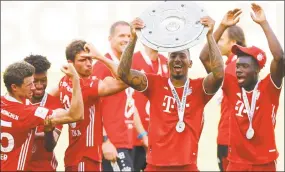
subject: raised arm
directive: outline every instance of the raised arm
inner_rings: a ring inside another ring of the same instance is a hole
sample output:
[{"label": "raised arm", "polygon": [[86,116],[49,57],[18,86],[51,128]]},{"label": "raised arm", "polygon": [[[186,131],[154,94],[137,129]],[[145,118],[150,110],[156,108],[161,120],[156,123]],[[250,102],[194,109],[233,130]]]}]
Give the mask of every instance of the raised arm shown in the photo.
[{"label": "raised arm", "polygon": [[[228,11],[225,15],[217,29],[214,33],[213,35],[215,42],[218,42],[226,29],[231,26],[235,25],[238,21],[239,22],[240,17],[239,17],[242,12],[241,9],[237,9],[236,7],[236,9]],[[209,56],[209,49],[208,42],[203,48],[200,54],[200,59],[204,66],[208,74],[209,72],[210,74],[211,68]]]},{"label": "raised arm", "polygon": [[222,56],[215,41],[213,37],[213,32],[214,24],[215,24],[214,20],[207,16],[208,17],[202,17],[200,21],[203,25],[207,26],[209,30],[207,34],[207,39],[209,50],[209,72],[210,72],[204,80],[203,85],[204,89],[207,94],[214,94],[218,90],[222,83],[224,76],[224,65],[223,61]]},{"label": "raised arm", "polygon": [[85,57],[92,57],[94,59],[101,61],[111,72],[113,76],[117,79],[119,79],[118,75],[117,74],[118,64],[116,63],[112,60],[108,58],[107,58],[100,53],[91,43],[87,43],[84,45],[84,49],[88,52],[90,53],[86,54],[83,54],[80,56]]},{"label": "raised arm", "polygon": [[145,90],[147,86],[147,79],[145,75],[141,72],[136,70],[131,70],[132,60],[134,49],[136,44],[137,38],[135,31],[135,29],[140,29],[144,27],[143,21],[137,18],[132,22],[132,36],[130,41],[128,45],[122,55],[119,66],[117,71],[118,75],[122,81],[123,81],[128,85],[136,90],[141,91]]},{"label": "raised arm", "polygon": [[62,109],[58,109],[54,110],[55,113],[46,120],[50,120],[44,124],[48,125],[50,124],[53,126],[60,124],[70,123],[82,120],[84,119],[84,108],[82,94],[79,79],[79,77],[74,67],[70,62],[69,64],[64,66],[61,70],[69,76],[72,80],[72,86],[73,84],[72,93],[72,97],[70,109],[66,110]]},{"label": "raised arm", "polygon": [[281,86],[283,77],[284,77],[284,52],[276,36],[270,26],[267,20],[263,9],[258,5],[254,3],[253,2],[251,7],[254,13],[255,14],[251,13],[251,17],[253,21],[260,25],[263,30],[268,42],[269,47],[271,52],[273,56],[273,59],[271,63],[270,69],[271,77],[276,86],[279,87]]},{"label": "raised arm", "polygon": [[86,45],[85,43],[84,49],[88,52],[90,53],[86,54],[82,54],[81,56],[86,57],[91,57],[102,62],[105,66],[106,65],[111,72],[114,77],[107,77],[102,80],[99,81],[98,90],[98,95],[101,96],[108,96],[119,92],[127,88],[129,86],[122,81],[121,81],[117,74],[118,64],[117,64],[113,61],[102,55],[92,44],[88,43]]}]

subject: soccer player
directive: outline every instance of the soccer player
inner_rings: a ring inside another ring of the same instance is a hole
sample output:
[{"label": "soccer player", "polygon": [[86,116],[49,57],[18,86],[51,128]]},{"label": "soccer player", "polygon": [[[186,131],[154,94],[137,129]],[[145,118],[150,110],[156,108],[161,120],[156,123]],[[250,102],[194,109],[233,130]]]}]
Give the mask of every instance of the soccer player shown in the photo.
[{"label": "soccer player", "polygon": [[[147,135],[149,120],[150,105],[149,100],[141,93],[135,90],[133,97],[134,97],[135,105],[137,110],[134,114],[134,125],[137,131],[133,131],[133,161],[134,171],[140,171],[145,169],[146,165],[146,150],[148,146],[148,137]],[[162,55],[158,53],[158,51],[152,49],[144,45],[144,50],[134,53],[132,68],[145,73],[152,73],[166,77],[169,77],[167,62],[167,58]]]},{"label": "soccer player", "polygon": [[48,128],[56,126],[56,125],[78,121],[83,119],[83,106],[81,89],[79,83],[79,78],[73,66],[70,64],[63,66],[62,71],[70,77],[74,86],[72,92],[73,98],[71,102],[71,106],[69,110],[59,109],[54,110],[39,106],[31,105],[25,105],[25,99],[32,99],[33,90],[35,89],[33,76],[35,69],[33,66],[26,62],[17,62],[8,66],[5,71],[3,76],[5,85],[7,89],[8,93],[1,97],[1,170],[6,171],[20,171],[27,170],[27,166],[31,155],[31,148],[33,144],[35,128],[40,125],[44,125]]},{"label": "soccer player", "polygon": [[250,47],[246,47],[235,45],[232,48],[232,53],[237,55],[236,68],[236,76],[226,74],[223,85],[223,89],[226,96],[231,104],[230,108],[235,112],[230,115],[230,143],[228,159],[229,163],[226,171],[276,171],[276,166],[275,161],[279,154],[276,147],[274,130],[276,122],[276,114],[279,104],[279,100],[283,77],[284,79],[284,52],[279,42],[271,28],[267,20],[262,7],[254,3],[251,6],[254,13],[250,13],[253,21],[260,25],[267,39],[269,47],[273,57],[270,67],[270,73],[263,79],[258,78],[259,73],[266,63],[266,54],[260,49],[254,46]]},{"label": "soccer player", "polygon": [[203,115],[204,107],[221,85],[223,80],[224,72],[223,60],[212,34],[214,22],[209,16],[200,18],[200,23],[209,28],[207,35],[207,39],[210,50],[210,55],[209,64],[211,64],[211,73],[204,78],[192,79],[188,79],[188,68],[192,66],[189,50],[185,50],[169,53],[169,59],[168,64],[170,73],[170,77],[165,77],[155,74],[145,74],[139,71],[134,70],[130,70],[132,62],[132,58],[137,38],[136,34],[134,29],[140,29],[144,27],[143,22],[137,18],[132,23],[132,35],[131,40],[124,52],[118,68],[118,75],[125,83],[137,90],[142,92],[149,99],[150,103],[149,139],[147,157],[147,164],[146,171],[198,171],[197,162],[198,144],[203,125]]},{"label": "soccer player", "polygon": [[[234,76],[235,76],[236,56],[231,52],[231,48],[235,43],[242,46],[246,46],[244,33],[242,29],[235,24],[238,23],[240,18],[239,17],[242,12],[240,9],[235,9],[227,12],[214,34],[214,38],[218,44],[221,54],[227,57],[225,72]],[[218,164],[221,172],[227,169],[228,162],[229,163],[227,159],[229,142],[229,120],[230,114],[232,110],[229,106],[229,103],[226,97],[221,95],[218,100],[221,100],[221,115],[218,128],[217,147],[217,152]],[[207,44],[203,49],[200,55],[201,61],[209,56],[208,48]],[[209,67],[205,66],[208,73],[210,71]],[[222,89],[221,92],[223,95]]]},{"label": "soccer player", "polygon": [[[31,159],[28,166],[28,171],[56,171],[57,165],[57,161],[53,151],[56,145],[58,139],[61,133],[62,125],[58,125],[53,128],[53,126],[49,132],[49,128],[45,128],[42,124],[41,126],[37,126],[35,133],[35,138],[34,143],[32,149],[32,154]],[[48,81],[47,74],[49,69],[51,65],[47,58],[41,55],[30,55],[23,60],[34,66],[35,70],[34,77],[34,82],[35,88],[33,91],[33,95],[31,99],[26,99],[26,105],[34,105],[44,107],[51,109],[63,108],[62,104],[58,98],[52,96],[46,92],[46,89]]]},{"label": "soccer player", "polygon": [[[69,124],[69,145],[65,153],[65,159],[64,157],[66,171],[101,171],[102,151],[102,117],[98,105],[101,96],[108,96],[123,90],[128,87],[125,83],[112,77],[107,77],[103,80],[100,80],[94,76],[92,76],[92,65],[93,57],[90,56],[89,53],[102,60],[111,61],[100,54],[95,47],[82,40],[75,40],[68,45],[65,52],[67,61],[73,64],[80,78],[80,82],[83,96],[84,108],[84,120],[79,122]],[[73,90],[73,85],[70,81],[69,77],[65,76],[60,80],[59,85],[52,93],[55,96],[59,96],[66,109],[69,109],[71,97],[72,95],[71,90]],[[112,66],[108,66],[110,69]]]},{"label": "soccer player", "polygon": [[[101,99],[100,107],[103,118],[103,124],[106,131],[104,151],[103,168],[104,171],[115,171],[119,170],[118,167],[122,170],[133,171],[133,161],[131,155],[133,134],[133,115],[135,111],[135,107],[133,97],[134,90],[131,88],[127,88],[127,89],[111,96],[105,97]],[[109,33],[110,50],[104,55],[111,60],[118,64],[120,60],[121,55],[124,50],[129,42],[129,40],[131,35],[130,24],[124,21],[119,21],[112,24]],[[94,65],[93,70],[93,75],[102,80],[107,77],[111,77],[112,75],[109,69],[101,61],[97,61]],[[106,154],[113,155],[107,157]]]}]

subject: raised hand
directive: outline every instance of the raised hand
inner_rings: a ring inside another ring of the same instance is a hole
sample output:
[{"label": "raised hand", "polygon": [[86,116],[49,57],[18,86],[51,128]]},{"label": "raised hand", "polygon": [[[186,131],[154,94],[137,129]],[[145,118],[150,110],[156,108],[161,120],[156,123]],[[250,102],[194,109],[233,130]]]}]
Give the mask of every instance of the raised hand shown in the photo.
[{"label": "raised hand", "polygon": [[86,57],[93,57],[91,58],[96,59],[98,60],[104,57],[105,56],[101,56],[103,55],[96,49],[94,45],[90,43],[86,43],[84,46],[84,51],[89,53],[84,54],[82,54],[79,56]]},{"label": "raised hand", "polygon": [[240,18],[240,14],[242,13],[241,9],[236,8],[236,9],[228,11],[224,17],[223,18],[221,24],[225,26],[225,27],[229,27],[234,25],[239,22]]},{"label": "raised hand", "polygon": [[207,16],[206,16],[204,18],[203,16],[200,20],[200,23],[207,27],[208,27],[208,33],[206,34],[212,34],[213,32],[214,27],[215,23],[215,22],[211,17]]},{"label": "raised hand", "polygon": [[61,71],[67,75],[72,78],[74,77],[78,77],[78,74],[72,63],[67,63],[69,64],[66,64],[61,67]]},{"label": "raised hand", "polygon": [[266,17],[264,12],[260,5],[253,3],[252,2],[251,7],[254,13],[251,12],[250,14],[252,19],[253,19],[253,21],[259,24],[261,24],[265,22],[266,22]]},{"label": "raised hand", "polygon": [[143,29],[141,28],[145,27],[145,25],[143,21],[139,18],[135,18],[131,23],[131,30],[132,38],[135,38],[136,36],[136,29]]}]

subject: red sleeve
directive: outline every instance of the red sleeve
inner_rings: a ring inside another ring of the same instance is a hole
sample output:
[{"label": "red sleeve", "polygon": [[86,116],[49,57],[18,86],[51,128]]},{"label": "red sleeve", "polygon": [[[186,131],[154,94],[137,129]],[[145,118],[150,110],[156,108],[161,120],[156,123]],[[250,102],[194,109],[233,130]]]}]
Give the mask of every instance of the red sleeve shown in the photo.
[{"label": "red sleeve", "polygon": [[[64,109],[64,107],[59,98],[57,97],[56,97],[49,95],[50,97],[49,98],[51,99],[52,103],[52,107],[46,107],[52,109],[57,109],[61,108]],[[60,124],[60,125],[55,126],[55,128],[56,128],[61,131],[63,126],[63,125]]]},{"label": "red sleeve", "polygon": [[90,81],[91,82],[84,86],[84,88],[82,89],[83,95],[83,99],[86,98],[90,97],[97,98],[98,96],[98,89],[99,81],[98,79],[94,79]]},{"label": "red sleeve", "polygon": [[225,95],[231,95],[229,94],[230,88],[230,80],[234,81],[233,80],[232,78],[234,77],[230,74],[229,73],[225,73],[224,78],[222,85],[222,87],[221,87],[223,91],[224,94],[225,92]]},{"label": "red sleeve", "polygon": [[199,88],[201,93],[202,96],[203,94],[203,98],[204,104],[207,104],[211,99],[214,95],[215,94],[207,94],[205,90],[204,89],[203,83],[205,78],[198,78],[197,81],[198,85],[197,88]]},{"label": "red sleeve", "polygon": [[37,106],[31,105],[24,107],[24,112],[26,113],[25,117],[21,119],[21,126],[24,128],[34,128],[39,125],[43,125],[46,118],[48,116],[53,114],[53,110],[48,109],[44,107]]},{"label": "red sleeve", "polygon": [[278,88],[273,81],[271,77],[271,74],[269,74],[260,82],[264,82],[264,84],[266,88],[265,90],[269,91],[271,93],[269,94],[272,101],[273,102],[278,103],[275,101],[279,101],[279,99],[281,91],[282,85]]},{"label": "red sleeve", "polygon": [[146,73],[145,76],[146,74],[147,80],[147,86],[145,90],[141,92],[147,97],[150,98],[152,92],[155,92],[155,81],[159,80],[158,77],[161,77],[155,74]]},{"label": "red sleeve", "polygon": [[112,76],[112,75],[111,71],[107,68],[105,64],[99,61],[98,61],[94,64],[93,69],[93,75],[97,77],[98,79],[102,80],[106,77],[108,76]]}]

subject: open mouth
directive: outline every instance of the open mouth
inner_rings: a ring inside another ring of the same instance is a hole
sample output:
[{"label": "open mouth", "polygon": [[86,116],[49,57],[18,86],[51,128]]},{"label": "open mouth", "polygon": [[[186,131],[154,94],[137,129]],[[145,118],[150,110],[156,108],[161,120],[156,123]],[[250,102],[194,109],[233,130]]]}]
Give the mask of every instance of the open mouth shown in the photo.
[{"label": "open mouth", "polygon": [[240,84],[244,83],[245,79],[243,76],[237,76],[238,83]]},{"label": "open mouth", "polygon": [[182,66],[180,65],[175,65],[173,66],[174,70],[174,71],[178,72],[182,71]]}]

